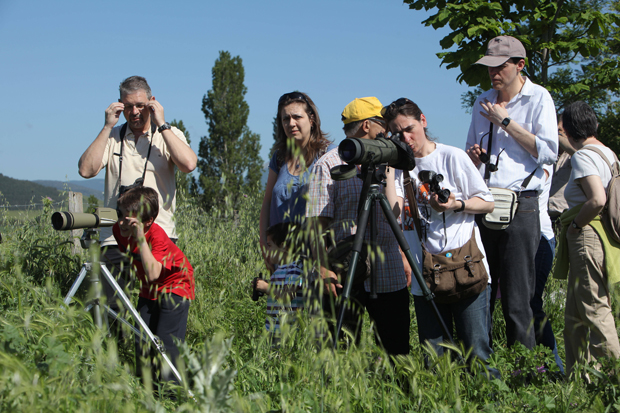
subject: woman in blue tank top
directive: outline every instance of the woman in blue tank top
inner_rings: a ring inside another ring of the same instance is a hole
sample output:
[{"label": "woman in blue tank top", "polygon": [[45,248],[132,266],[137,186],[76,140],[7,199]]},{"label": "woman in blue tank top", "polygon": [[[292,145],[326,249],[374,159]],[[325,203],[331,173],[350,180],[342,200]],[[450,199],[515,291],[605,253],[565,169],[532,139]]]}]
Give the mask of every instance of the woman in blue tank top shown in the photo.
[{"label": "woman in blue tank top", "polygon": [[[266,243],[266,232],[268,227],[283,222],[300,223],[305,217],[307,185],[310,177],[310,169],[317,159],[328,150],[329,144],[328,135],[321,130],[321,123],[317,108],[312,100],[305,93],[297,92],[291,92],[281,96],[278,103],[276,142],[273,155],[269,165],[269,174],[261,210],[260,221],[260,243],[263,250]],[[267,267],[273,272],[271,265],[266,261]]]}]

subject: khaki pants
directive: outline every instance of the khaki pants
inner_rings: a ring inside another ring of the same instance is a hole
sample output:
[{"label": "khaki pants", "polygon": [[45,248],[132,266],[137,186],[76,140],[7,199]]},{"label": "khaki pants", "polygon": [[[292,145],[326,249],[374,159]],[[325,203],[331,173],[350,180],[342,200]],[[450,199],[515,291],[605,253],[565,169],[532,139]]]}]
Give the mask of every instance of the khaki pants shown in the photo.
[{"label": "khaki pants", "polygon": [[570,266],[568,279],[564,333],[566,356],[567,374],[570,375],[576,363],[582,363],[603,357],[620,357],[620,347],[613,314],[611,310],[609,288],[604,266],[604,255],[602,243],[599,236],[591,226],[586,225],[579,234],[567,234]]}]

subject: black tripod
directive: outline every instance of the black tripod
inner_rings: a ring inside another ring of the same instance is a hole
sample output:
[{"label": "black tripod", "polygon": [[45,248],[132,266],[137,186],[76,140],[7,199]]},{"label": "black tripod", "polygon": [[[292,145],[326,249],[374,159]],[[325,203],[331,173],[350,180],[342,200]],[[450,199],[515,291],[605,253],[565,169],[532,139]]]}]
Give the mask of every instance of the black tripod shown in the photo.
[{"label": "black tripod", "polygon": [[[395,237],[401,249],[405,255],[425,298],[431,307],[446,337],[452,343],[452,337],[434,301],[434,296],[427,286],[417,264],[414,260],[408,244],[386,197],[380,190],[380,186],[384,185],[385,175],[385,165],[376,165],[372,160],[366,165],[362,165],[363,180],[364,184],[360,198],[360,207],[358,211],[357,226],[357,231],[354,238],[352,253],[345,283],[342,294],[342,304],[338,315],[334,343],[336,349],[344,319],[346,307],[350,299],[352,284],[370,216],[371,240],[376,240],[377,234],[376,201],[379,201],[384,216],[388,222]],[[356,174],[356,165],[340,165],[331,170],[333,180],[349,179]],[[376,269],[377,245],[373,243],[373,252],[371,260],[371,286],[370,299],[376,299]]]}]

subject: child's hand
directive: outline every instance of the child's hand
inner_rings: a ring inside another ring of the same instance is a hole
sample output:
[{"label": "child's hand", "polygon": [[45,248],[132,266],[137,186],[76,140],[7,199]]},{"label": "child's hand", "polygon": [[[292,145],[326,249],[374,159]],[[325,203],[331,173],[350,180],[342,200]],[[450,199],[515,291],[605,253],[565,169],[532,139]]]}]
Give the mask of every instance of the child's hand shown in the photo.
[{"label": "child's hand", "polygon": [[135,217],[126,217],[126,221],[129,226],[130,226],[132,233],[131,237],[135,240],[139,241],[145,237],[144,230],[144,225]]},{"label": "child's hand", "polygon": [[259,278],[259,279],[256,280],[256,290],[261,292],[266,293],[269,291],[269,283],[264,280]]}]

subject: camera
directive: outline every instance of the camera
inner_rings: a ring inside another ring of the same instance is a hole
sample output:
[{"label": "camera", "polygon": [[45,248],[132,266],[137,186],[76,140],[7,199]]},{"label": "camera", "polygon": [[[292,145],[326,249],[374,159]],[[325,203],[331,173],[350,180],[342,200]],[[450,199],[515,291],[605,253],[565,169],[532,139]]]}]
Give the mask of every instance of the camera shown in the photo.
[{"label": "camera", "polygon": [[56,212],[51,216],[52,225],[55,230],[69,230],[87,228],[109,227],[114,225],[118,219],[117,210],[110,208],[105,208],[101,207],[96,209],[95,213],[79,213],[64,211],[60,212]]},{"label": "camera", "polygon": [[378,134],[375,139],[348,138],[343,140],[339,145],[338,152],[342,160],[348,164],[355,164],[366,165],[370,163],[379,164],[386,164],[397,169],[410,170],[415,167],[415,157],[410,147],[399,140],[400,134],[393,135],[388,139],[382,134]]},{"label": "camera", "polygon": [[121,185],[119,189],[119,198],[126,192],[130,190],[138,187],[142,187],[144,183],[144,179],[142,177],[138,178],[137,178],[133,184],[127,186],[125,185]]},{"label": "camera", "polygon": [[430,170],[419,171],[418,177],[420,180],[422,182],[429,185],[430,191],[438,195],[438,199],[440,203],[445,203],[449,200],[450,192],[448,189],[442,189],[439,184],[443,181],[444,177],[442,175]]}]

